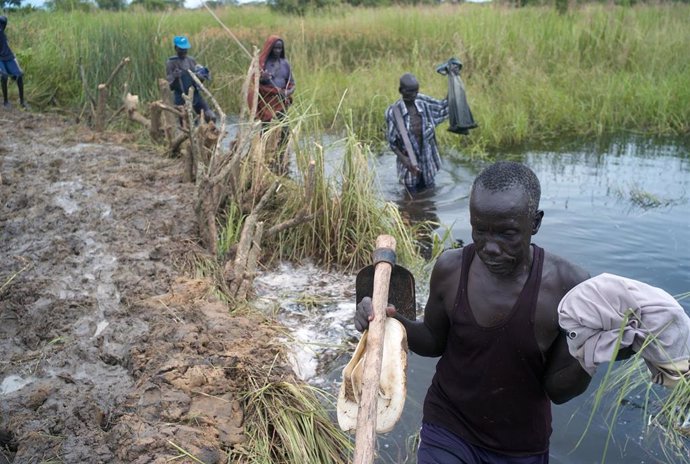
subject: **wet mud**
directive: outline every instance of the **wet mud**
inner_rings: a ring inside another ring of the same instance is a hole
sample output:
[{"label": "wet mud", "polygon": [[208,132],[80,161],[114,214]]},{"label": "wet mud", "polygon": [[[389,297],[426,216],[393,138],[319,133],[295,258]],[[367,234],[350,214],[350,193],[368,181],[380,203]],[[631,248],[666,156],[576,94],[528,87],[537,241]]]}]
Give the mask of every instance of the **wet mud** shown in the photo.
[{"label": "wet mud", "polygon": [[177,457],[173,462],[227,462],[227,451],[245,441],[241,400],[243,365],[274,362],[279,348],[272,343],[272,329],[249,316],[231,315],[226,304],[214,297],[207,282],[190,278],[194,253],[198,253],[193,205],[194,185],[182,182],[182,162],[139,147],[122,135],[99,136],[56,116],[14,111],[0,113],[0,463],[62,462],[67,463],[161,463]]}]

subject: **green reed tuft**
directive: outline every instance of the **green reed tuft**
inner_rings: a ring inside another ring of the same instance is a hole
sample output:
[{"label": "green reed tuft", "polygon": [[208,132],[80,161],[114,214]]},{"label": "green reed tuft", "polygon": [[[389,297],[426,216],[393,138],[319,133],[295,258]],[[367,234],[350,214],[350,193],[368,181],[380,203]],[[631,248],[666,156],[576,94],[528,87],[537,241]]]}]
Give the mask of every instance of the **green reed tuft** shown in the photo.
[{"label": "green reed tuft", "polygon": [[[274,258],[295,261],[313,259],[327,266],[337,266],[347,271],[354,271],[370,263],[376,237],[381,234],[389,234],[396,238],[399,261],[413,267],[422,265],[415,243],[419,227],[411,227],[403,221],[396,206],[381,200],[371,151],[367,145],[358,142],[349,124],[346,137],[337,141],[322,140],[323,130],[318,117],[311,113],[313,106],[299,102],[291,110],[285,122],[291,129],[291,146],[295,153],[298,182],[285,178],[278,192],[277,208],[271,211],[277,223],[293,217],[305,208],[304,197],[311,198],[309,208],[312,219],[304,224],[281,232],[271,244]],[[323,152],[326,144],[332,144],[331,149],[339,152],[335,157],[339,159],[328,164]],[[313,164],[313,192],[305,194],[306,180],[309,176],[310,164]]]}]

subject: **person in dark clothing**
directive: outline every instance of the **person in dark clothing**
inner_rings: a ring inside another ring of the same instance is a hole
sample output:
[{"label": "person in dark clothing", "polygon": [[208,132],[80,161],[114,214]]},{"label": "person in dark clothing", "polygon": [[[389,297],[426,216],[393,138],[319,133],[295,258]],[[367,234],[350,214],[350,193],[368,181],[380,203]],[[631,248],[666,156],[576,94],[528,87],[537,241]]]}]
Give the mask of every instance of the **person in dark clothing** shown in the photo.
[{"label": "person in dark clothing", "polygon": [[23,72],[17,61],[15,56],[9,45],[5,32],[8,22],[7,16],[0,16],[0,83],[2,88],[3,100],[3,104],[6,108],[10,107],[10,103],[8,99],[8,78],[11,77],[16,81],[19,95],[20,106],[23,108],[28,108],[24,98],[24,91]]},{"label": "person in dark clothing", "polygon": [[190,43],[187,37],[183,36],[177,36],[172,40],[177,54],[168,59],[166,65],[166,77],[170,88],[173,92],[174,104],[179,106],[184,105],[184,100],[182,94],[187,94],[193,85],[195,89],[192,105],[195,113],[199,115],[203,112],[206,122],[216,122],[216,114],[211,110],[201,94],[201,90],[196,87],[196,84],[190,75],[188,71],[194,72],[202,83],[206,80],[210,80],[209,70],[205,67],[198,65],[194,58],[188,56],[188,51],[191,47]]},{"label": "person in dark clothing", "polygon": [[[562,297],[571,289],[590,277],[585,270],[533,244],[531,237],[539,231],[544,213],[539,209],[540,185],[534,172],[521,163],[499,162],[486,167],[472,183],[469,208],[473,243],[461,249],[446,250],[438,259],[431,274],[429,295],[422,320],[410,321],[397,314],[394,307],[387,307],[388,316],[397,318],[405,327],[410,349],[419,355],[440,358],[425,399],[418,457],[418,463],[473,463],[538,464],[547,463],[551,430],[551,402],[561,404],[584,392],[592,378],[569,353],[566,336],[558,324],[557,307]],[[357,307],[354,326],[360,331],[366,330],[373,315],[370,298],[364,298]]]}]

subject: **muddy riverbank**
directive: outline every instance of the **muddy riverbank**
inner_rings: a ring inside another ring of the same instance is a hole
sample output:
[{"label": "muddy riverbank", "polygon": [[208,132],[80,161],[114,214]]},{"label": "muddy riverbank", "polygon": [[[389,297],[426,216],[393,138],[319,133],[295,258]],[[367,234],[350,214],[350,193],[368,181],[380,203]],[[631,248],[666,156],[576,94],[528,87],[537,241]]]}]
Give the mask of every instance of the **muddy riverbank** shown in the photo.
[{"label": "muddy riverbank", "polygon": [[[186,451],[207,463],[226,462],[228,450],[243,443],[243,412],[239,398],[247,365],[257,369],[274,364],[279,349],[270,326],[250,316],[231,315],[226,305],[213,296],[206,282],[190,278],[198,252],[192,184],[182,182],[182,163],[139,147],[122,135],[99,136],[60,117],[15,111],[0,112],[0,374],[0,462],[27,463],[31,462],[148,463],[166,462]],[[291,375],[285,370],[273,368],[273,375]],[[174,462],[193,462],[185,457]]]}]

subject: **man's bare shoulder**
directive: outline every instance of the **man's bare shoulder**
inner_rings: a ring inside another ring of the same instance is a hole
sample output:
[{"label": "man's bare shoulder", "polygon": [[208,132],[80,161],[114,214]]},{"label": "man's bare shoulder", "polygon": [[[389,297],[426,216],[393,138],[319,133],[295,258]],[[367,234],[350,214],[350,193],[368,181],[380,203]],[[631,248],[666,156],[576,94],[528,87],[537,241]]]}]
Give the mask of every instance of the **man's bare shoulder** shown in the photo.
[{"label": "man's bare shoulder", "polygon": [[452,303],[455,299],[462,266],[463,249],[447,249],[437,259],[431,275],[429,293],[429,299],[426,307],[426,311],[442,311],[447,312],[452,309]]},{"label": "man's bare shoulder", "polygon": [[437,259],[436,264],[435,262],[434,270],[441,269],[439,270],[447,271],[453,269],[457,269],[461,265],[463,253],[464,248],[455,248],[453,249],[448,249],[442,252]]},{"label": "man's bare shoulder", "polygon": [[434,265],[431,276],[430,285],[440,288],[450,281],[455,281],[461,269],[463,252],[463,249],[449,249],[442,252],[437,259]]},{"label": "man's bare shoulder", "polygon": [[542,283],[547,285],[562,296],[575,286],[580,283],[590,278],[590,274],[583,268],[573,263],[558,255],[549,252],[545,250],[544,257],[544,264],[542,274]]}]

